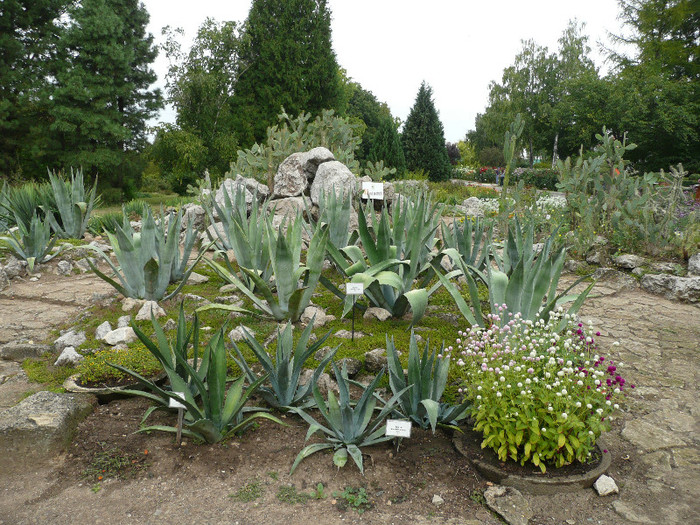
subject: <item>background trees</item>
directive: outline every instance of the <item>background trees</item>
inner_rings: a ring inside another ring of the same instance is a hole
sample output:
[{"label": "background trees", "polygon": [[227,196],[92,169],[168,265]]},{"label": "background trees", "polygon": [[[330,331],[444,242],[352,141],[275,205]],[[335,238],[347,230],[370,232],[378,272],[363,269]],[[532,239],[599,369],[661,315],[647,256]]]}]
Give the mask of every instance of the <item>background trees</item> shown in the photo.
[{"label": "background trees", "polygon": [[432,88],[423,81],[418,92],[414,105],[410,111],[403,129],[402,142],[407,168],[411,171],[417,171],[422,170],[426,172],[430,180],[436,181],[445,180],[449,177],[451,171],[450,164],[445,146],[444,129],[432,99]]}]

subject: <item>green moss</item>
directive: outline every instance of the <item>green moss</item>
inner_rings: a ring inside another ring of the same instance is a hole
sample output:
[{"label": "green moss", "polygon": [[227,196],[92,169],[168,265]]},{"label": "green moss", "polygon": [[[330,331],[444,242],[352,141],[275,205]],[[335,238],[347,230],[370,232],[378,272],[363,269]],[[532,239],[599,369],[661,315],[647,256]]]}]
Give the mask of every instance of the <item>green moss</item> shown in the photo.
[{"label": "green moss", "polygon": [[65,380],[76,372],[75,368],[71,366],[53,366],[56,356],[52,354],[48,354],[37,359],[32,358],[24,360],[22,366],[30,382],[41,383],[47,390],[56,391],[63,391],[62,386]]},{"label": "green moss", "polygon": [[83,382],[96,383],[111,383],[125,379],[127,375],[107,363],[118,364],[136,372],[145,377],[151,377],[157,375],[162,369],[161,365],[143,344],[139,343],[125,350],[108,349],[99,351],[86,357],[79,364],[77,368]]}]

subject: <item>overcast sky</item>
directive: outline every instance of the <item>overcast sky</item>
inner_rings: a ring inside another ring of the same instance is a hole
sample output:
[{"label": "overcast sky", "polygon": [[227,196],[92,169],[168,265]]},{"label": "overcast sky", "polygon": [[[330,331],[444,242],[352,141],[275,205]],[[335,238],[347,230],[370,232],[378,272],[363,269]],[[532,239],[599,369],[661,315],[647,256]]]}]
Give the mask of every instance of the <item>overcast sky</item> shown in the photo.
[{"label": "overcast sky", "polygon": [[[607,32],[620,33],[617,2],[613,0],[589,0],[585,2],[570,0],[329,0],[332,17],[332,38],[339,65],[347,70],[349,76],[390,106],[393,115],[405,121],[423,79],[433,87],[434,100],[444,126],[446,140],[455,142],[463,138],[467,130],[473,129],[476,114],[484,111],[488,97],[488,83],[493,80],[500,81],[503,69],[512,64],[523,40],[531,38],[553,51],[557,49],[557,42],[569,20],[575,18],[585,23],[596,64],[604,68],[602,55],[597,51],[597,42],[607,42]],[[199,26],[208,16],[218,20],[245,21],[251,0],[142,0],[151,16],[149,29],[158,43],[162,43],[161,28],[167,25],[184,28],[186,33],[183,47],[187,50]],[[158,85],[163,86],[168,63],[161,52],[154,66],[159,78]],[[160,121],[174,121],[173,111],[165,109],[160,116]]]}]

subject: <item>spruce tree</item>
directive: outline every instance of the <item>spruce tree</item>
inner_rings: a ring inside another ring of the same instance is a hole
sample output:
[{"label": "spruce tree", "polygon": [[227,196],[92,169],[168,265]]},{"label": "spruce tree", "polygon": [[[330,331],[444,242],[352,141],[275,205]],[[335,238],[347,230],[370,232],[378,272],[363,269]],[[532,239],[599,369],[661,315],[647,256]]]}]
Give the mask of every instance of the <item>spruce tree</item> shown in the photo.
[{"label": "spruce tree", "polygon": [[399,176],[406,172],[406,162],[400,137],[397,131],[396,126],[392,118],[383,118],[381,121],[370,150],[369,159],[374,162],[383,161],[386,166],[396,169]]},{"label": "spruce tree", "polygon": [[439,181],[448,179],[451,171],[449,160],[445,144],[444,129],[432,99],[432,88],[423,81],[420,88],[413,106],[405,123],[402,138],[403,149],[408,170],[413,171],[424,170],[431,181]]},{"label": "spruce tree", "polygon": [[138,152],[146,145],[146,120],[154,115],[161,104],[160,90],[149,90],[149,86],[157,79],[150,65],[158,54],[153,45],[153,37],[145,32],[149,17],[143,5],[136,0],[84,0],[71,10],[71,22],[62,39],[65,52],[63,66],[56,74],[56,86],[53,93],[54,106],[51,111],[54,121],[51,126],[60,144],[55,161],[58,168],[81,167],[91,175],[99,175],[102,183],[124,188],[134,183],[141,167],[136,161]]},{"label": "spruce tree", "polygon": [[337,61],[331,45],[330,13],[326,0],[253,0],[245,28],[246,45],[240,56],[242,68],[237,84],[233,104],[237,119],[236,130],[241,144],[246,147],[251,145],[253,141],[262,142],[268,126],[276,124],[282,106],[289,115],[296,115],[304,111],[319,115],[322,109],[337,109],[340,97],[340,78]]}]

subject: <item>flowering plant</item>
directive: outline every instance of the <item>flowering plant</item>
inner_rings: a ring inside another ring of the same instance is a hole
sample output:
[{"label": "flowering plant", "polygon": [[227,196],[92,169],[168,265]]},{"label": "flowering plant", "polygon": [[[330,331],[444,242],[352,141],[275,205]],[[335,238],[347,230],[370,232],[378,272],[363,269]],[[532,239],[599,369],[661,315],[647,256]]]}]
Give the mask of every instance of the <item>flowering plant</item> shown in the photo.
[{"label": "flowering plant", "polygon": [[[490,447],[497,453],[500,460],[505,461],[510,458],[524,465],[528,460],[545,472],[547,463],[559,467],[574,461],[587,462],[598,438],[608,427],[608,416],[619,407],[618,403],[627,382],[617,372],[619,366],[597,353],[597,346],[591,333],[561,309],[553,313],[547,322],[541,319],[528,321],[499,307],[498,311],[489,315],[490,327],[486,329],[477,326],[460,333],[454,349],[458,372],[463,378],[461,390],[472,404],[471,415],[475,422],[474,429],[483,433],[482,448]],[[557,334],[557,326],[564,316],[566,328]],[[507,316],[508,321],[501,326],[501,316]]]}]

